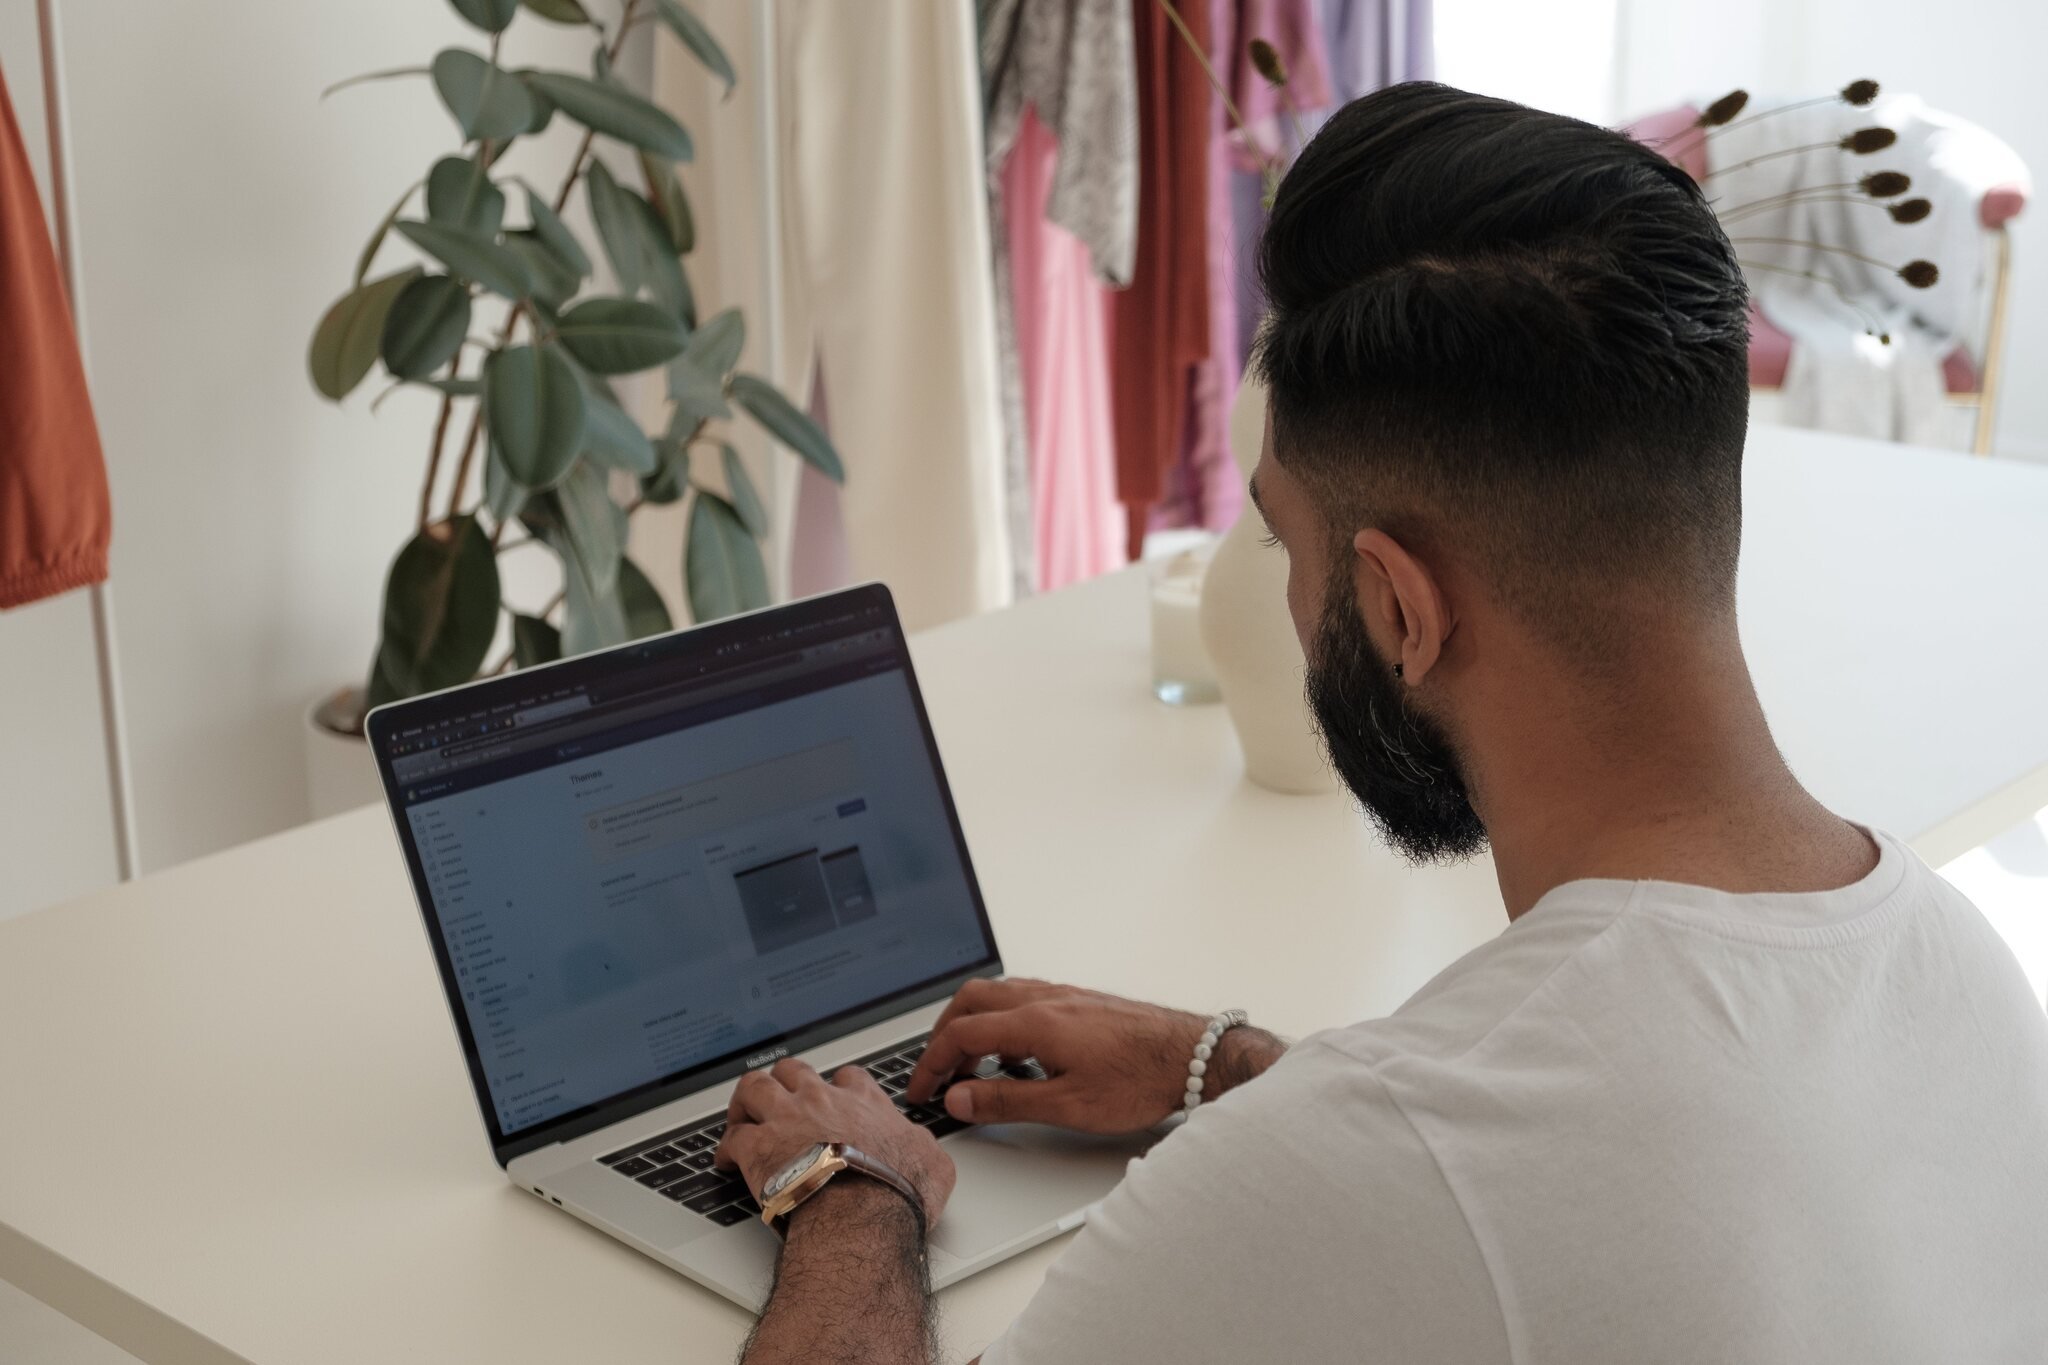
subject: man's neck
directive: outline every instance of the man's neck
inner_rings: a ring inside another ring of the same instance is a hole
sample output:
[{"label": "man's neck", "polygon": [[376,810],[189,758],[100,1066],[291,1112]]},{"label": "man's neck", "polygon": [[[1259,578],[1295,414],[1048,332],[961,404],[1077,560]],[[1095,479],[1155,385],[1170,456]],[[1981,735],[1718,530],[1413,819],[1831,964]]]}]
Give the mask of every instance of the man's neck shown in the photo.
[{"label": "man's neck", "polygon": [[1641,681],[1588,684],[1581,678],[1537,668],[1518,677],[1514,709],[1491,708],[1501,734],[1471,737],[1470,751],[1488,755],[1486,768],[1474,774],[1474,802],[1487,826],[1504,901],[1513,920],[1557,886],[1583,878],[1672,881],[1734,892],[1827,890],[1855,882],[1875,866],[1876,850],[1865,835],[1827,810],[1798,784],[1772,740],[1730,624],[1710,638],[1680,641],[1633,674]]}]

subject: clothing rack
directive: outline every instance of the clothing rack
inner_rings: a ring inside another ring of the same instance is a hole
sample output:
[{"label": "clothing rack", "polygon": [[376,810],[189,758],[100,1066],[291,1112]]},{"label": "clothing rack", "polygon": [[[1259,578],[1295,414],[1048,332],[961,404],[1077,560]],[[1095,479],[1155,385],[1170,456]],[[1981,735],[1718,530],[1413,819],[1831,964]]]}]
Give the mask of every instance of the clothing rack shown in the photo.
[{"label": "clothing rack", "polygon": [[[111,578],[90,586],[89,596],[117,873],[122,882],[135,878],[139,864],[128,738],[120,685]],[[57,0],[36,0],[55,243],[81,360],[90,374],[85,318],[81,305],[81,279],[73,225],[74,213]]]}]

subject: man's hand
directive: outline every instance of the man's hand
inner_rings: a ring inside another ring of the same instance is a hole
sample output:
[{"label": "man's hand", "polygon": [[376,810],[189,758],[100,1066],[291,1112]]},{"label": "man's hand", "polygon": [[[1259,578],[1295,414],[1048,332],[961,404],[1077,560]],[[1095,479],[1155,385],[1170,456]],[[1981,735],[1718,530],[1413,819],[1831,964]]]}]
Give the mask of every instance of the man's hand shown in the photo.
[{"label": "man's hand", "polygon": [[[1208,1018],[1079,988],[1025,979],[979,980],[964,985],[941,1015],[904,1095],[913,1103],[926,1102],[942,1082],[972,1070],[988,1054],[1014,1060],[1035,1058],[1048,1075],[1046,1080],[968,1079],[955,1082],[945,1096],[946,1108],[957,1118],[978,1123],[1032,1121],[1101,1134],[1135,1133],[1153,1126],[1180,1110],[1192,1053]],[[1242,1027],[1228,1031],[1209,1062],[1204,1095],[1209,1100],[1263,1071],[1284,1052],[1284,1044],[1265,1032]]]},{"label": "man's hand", "polygon": [[738,1167],[757,1200],[765,1183],[815,1143],[843,1142],[874,1155],[906,1177],[922,1198],[926,1226],[936,1225],[957,1177],[952,1161],[929,1132],[908,1120],[867,1072],[858,1066],[841,1067],[829,1082],[808,1064],[790,1057],[739,1079],[728,1108],[726,1134],[717,1152],[717,1165]]}]

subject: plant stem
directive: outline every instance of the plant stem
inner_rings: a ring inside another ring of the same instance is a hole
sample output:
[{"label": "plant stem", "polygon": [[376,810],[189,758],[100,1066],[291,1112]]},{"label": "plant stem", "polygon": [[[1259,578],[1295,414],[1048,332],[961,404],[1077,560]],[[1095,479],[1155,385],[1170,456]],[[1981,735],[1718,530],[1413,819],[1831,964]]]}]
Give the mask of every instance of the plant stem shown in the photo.
[{"label": "plant stem", "polygon": [[[448,504],[450,518],[456,514],[470,473],[483,426],[483,404],[479,401],[463,446]],[[562,212],[585,167],[594,142],[595,129],[587,129],[553,206],[556,213]],[[628,27],[639,4],[639,0],[626,0],[617,34],[608,52],[608,59],[615,62],[628,36]],[[528,310],[523,299],[515,305],[506,320],[494,349],[501,348],[511,337],[517,325]]]},{"label": "plant stem", "polygon": [[1239,131],[1249,136],[1248,124],[1215,71],[1208,54],[1194,36],[1172,0],[1158,0],[1160,6],[1202,68],[1209,82],[1222,101],[1228,115]]},{"label": "plant stem", "polygon": [[1221,101],[1231,123],[1242,137],[1244,146],[1260,158],[1263,164],[1261,173],[1268,198],[1276,190],[1280,171],[1279,158],[1262,154],[1245,118],[1214,69],[1208,54],[1194,36],[1172,0],[1158,0],[1159,4],[1204,72],[1209,83]]},{"label": "plant stem", "polygon": [[1799,270],[1740,258],[1738,263],[1745,270],[1762,270],[1827,286],[1846,304],[1863,318],[1866,324],[1866,335],[1876,336],[1889,345],[1889,334],[1883,331],[1881,320],[1846,290],[1837,280],[1813,271]]},{"label": "plant stem", "polygon": [[[1795,199],[1801,196],[1812,194],[1857,191],[1861,189],[1862,181],[1851,181],[1799,186],[1793,189],[1779,192],[1732,206],[1729,211],[1752,208],[1757,206]],[[1718,201],[1708,201],[1718,216],[1723,212]],[[1884,198],[1894,198],[1898,196],[1873,197],[1873,202],[1882,202]]]},{"label": "plant stem", "polygon": [[[424,531],[430,518],[432,497],[443,455],[446,433],[450,423],[455,398],[452,393],[444,393],[443,400],[430,447],[430,460],[421,495],[417,530]],[[448,377],[454,379],[459,371],[460,353],[450,362]]]},{"label": "plant stem", "polygon": [[[556,214],[562,212],[583,170],[594,142],[595,129],[586,129],[585,135],[573,160],[567,177],[553,205]],[[608,64],[616,62],[629,35],[639,0],[626,0],[616,35],[607,53]]]},{"label": "plant stem", "polygon": [[1825,195],[1815,194],[1783,199],[1768,199],[1741,206],[1716,215],[1724,225],[1737,222],[1773,209],[1787,209],[1797,206],[1832,203],[1858,204],[1890,211],[1895,205],[1863,196],[1835,194]]},{"label": "plant stem", "polygon": [[351,77],[335,83],[324,89],[318,97],[322,100],[342,90],[364,83],[403,76],[431,74],[430,68],[422,66],[384,69]]},{"label": "plant stem", "polygon": [[467,485],[483,425],[483,403],[480,398],[473,411],[472,420],[465,438],[448,499],[448,517],[452,519],[458,513],[462,496]]},{"label": "plant stem", "polygon": [[1890,273],[1896,273],[1900,268],[1873,257],[1846,247],[1802,239],[1759,236],[1731,236],[1729,240],[1736,244],[1760,244],[1810,248],[1840,254]]},{"label": "plant stem", "polygon": [[1734,165],[1709,170],[1703,179],[1712,179],[1753,167],[1765,161],[1782,157],[1811,151],[1838,148],[1847,151],[1854,150],[1844,146],[1841,141],[1828,141],[1783,148],[1755,156]]}]

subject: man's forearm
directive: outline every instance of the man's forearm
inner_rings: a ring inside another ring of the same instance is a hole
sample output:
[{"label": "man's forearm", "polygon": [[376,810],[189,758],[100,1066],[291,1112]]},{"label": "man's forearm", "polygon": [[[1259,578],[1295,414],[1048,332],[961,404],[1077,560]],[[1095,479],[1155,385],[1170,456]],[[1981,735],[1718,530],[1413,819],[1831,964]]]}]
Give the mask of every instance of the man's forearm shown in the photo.
[{"label": "man's forearm", "polygon": [[918,1217],[901,1195],[872,1180],[852,1176],[838,1178],[794,1211],[770,1299],[743,1352],[743,1365],[928,1365],[934,1352],[928,1266]]},{"label": "man's forearm", "polygon": [[1284,1055],[1288,1045],[1275,1035],[1265,1030],[1246,1025],[1228,1030],[1219,1041],[1208,1063],[1204,1098],[1212,1100],[1257,1077]]}]

